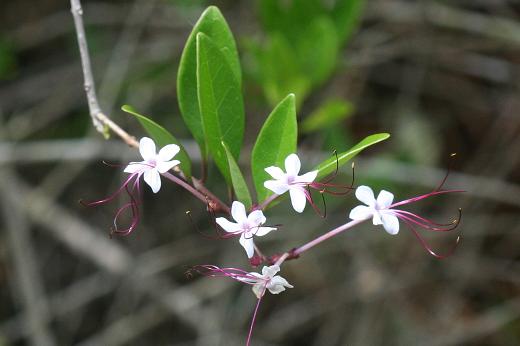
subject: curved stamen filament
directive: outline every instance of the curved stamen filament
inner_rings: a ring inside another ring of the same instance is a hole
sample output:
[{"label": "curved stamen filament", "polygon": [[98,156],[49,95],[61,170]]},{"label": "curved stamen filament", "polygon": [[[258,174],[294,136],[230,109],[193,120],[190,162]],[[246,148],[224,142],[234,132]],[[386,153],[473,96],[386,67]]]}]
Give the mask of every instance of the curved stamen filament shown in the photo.
[{"label": "curved stamen filament", "polygon": [[463,190],[443,190],[441,191],[435,191],[412,198],[398,202],[397,202],[393,204],[388,207],[390,209],[394,208],[398,206],[407,204],[425,199],[433,196],[450,193],[455,193],[466,192]]},{"label": "curved stamen filament", "polygon": [[135,174],[129,176],[119,188],[113,193],[107,197],[103,199],[95,201],[90,202],[86,202],[82,200],[79,200],[81,204],[88,207],[95,206],[107,203],[115,199],[122,191],[126,189],[127,185],[130,183],[131,179],[135,178]]},{"label": "curved stamen filament", "polygon": [[334,149],[333,154],[336,158],[336,166],[335,170],[333,174],[323,181],[324,183],[328,183],[336,178],[339,170],[339,159],[337,154],[337,150],[335,150]]},{"label": "curved stamen filament", "polygon": [[451,171],[452,166],[453,162],[453,159],[456,155],[456,153],[452,153],[450,156],[450,160],[449,160],[447,168],[446,173],[443,179],[439,185],[432,191],[440,191],[443,186],[447,180],[448,177]]},{"label": "curved stamen filament", "polygon": [[[139,221],[139,209],[136,200],[131,192],[126,188],[127,193],[130,197],[130,202],[126,204],[119,208],[115,215],[114,220],[114,227],[111,231],[111,234],[115,234],[123,236],[129,235],[136,227]],[[127,208],[131,207],[132,215],[132,221],[130,225],[125,230],[120,230],[117,225],[117,221],[119,217]]]},{"label": "curved stamen filament", "polygon": [[305,191],[304,189],[305,196],[309,203],[312,207],[316,214],[322,218],[325,218],[327,214],[327,211],[325,199],[322,192],[320,190],[320,196],[322,197],[322,201],[324,206],[324,210],[323,214],[319,208],[318,208],[313,199],[312,196],[309,185],[307,185],[307,189]]},{"label": "curved stamen filament", "polygon": [[404,222],[412,232],[419,241],[422,247],[429,253],[433,256],[439,259],[443,259],[448,257],[452,255],[455,251],[461,239],[461,235],[458,236],[454,245],[446,254],[440,254],[436,253],[426,241],[419,233],[412,224],[407,221],[404,221]]},{"label": "curved stamen filament", "polygon": [[453,230],[459,226],[462,216],[462,212],[459,208],[459,217],[448,224],[439,224],[417,215],[406,211],[398,210],[394,210],[395,215],[400,218],[404,221],[408,221],[423,228],[431,231],[446,232]]},{"label": "curved stamen filament", "polygon": [[194,271],[202,275],[212,277],[228,277],[241,282],[252,285],[260,279],[257,277],[252,275],[245,271],[241,269],[229,267],[227,268],[221,268],[217,266],[213,265],[196,265],[186,272],[191,275],[191,272]]}]

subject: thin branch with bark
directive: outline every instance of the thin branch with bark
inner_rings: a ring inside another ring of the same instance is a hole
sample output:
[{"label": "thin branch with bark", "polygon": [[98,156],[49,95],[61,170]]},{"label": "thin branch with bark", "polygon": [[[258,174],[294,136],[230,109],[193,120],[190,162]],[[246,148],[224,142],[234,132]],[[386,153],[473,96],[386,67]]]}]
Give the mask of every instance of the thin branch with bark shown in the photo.
[{"label": "thin branch with bark", "polygon": [[101,133],[106,137],[108,130],[111,130],[124,140],[129,145],[133,147],[138,147],[138,143],[136,139],[121,128],[102,112],[97,98],[91,65],[82,16],[83,12],[80,1],[78,0],[71,0],[71,12],[73,16],[81,59],[84,82],[84,86],[88,102],[90,115],[92,119],[93,124],[97,131]]}]

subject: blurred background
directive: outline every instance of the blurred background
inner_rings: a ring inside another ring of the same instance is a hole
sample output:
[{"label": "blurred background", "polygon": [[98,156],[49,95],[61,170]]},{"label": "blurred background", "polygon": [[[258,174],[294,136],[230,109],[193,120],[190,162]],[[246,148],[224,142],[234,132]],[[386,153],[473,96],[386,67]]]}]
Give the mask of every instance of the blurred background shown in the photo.
[{"label": "blurred background", "polygon": [[[356,183],[393,191],[399,200],[430,191],[442,180],[452,152],[458,153],[446,187],[464,189],[467,193],[430,199],[410,206],[410,210],[440,221],[450,221],[463,207],[462,241],[453,257],[440,261],[430,256],[404,227],[396,238],[366,223],[284,265],[283,276],[296,287],[278,296],[268,295],[263,299],[253,337],[253,345],[520,345],[520,115],[520,1],[512,0],[407,1],[403,0],[299,0],[217,1],[161,0],[83,1],[84,17],[99,99],[105,113],[136,137],[145,135],[137,122],[119,109],[122,104],[130,104],[183,139],[196,164],[199,153],[180,117],[176,97],[175,82],[180,54],[193,25],[206,6],[214,3],[222,10],[237,40],[243,65],[247,128],[242,163],[247,176],[250,149],[258,130],[273,106],[289,92],[297,93],[301,155],[305,157],[305,171],[334,150],[344,151],[368,134],[389,131],[393,137],[364,151],[356,160]],[[124,177],[120,169],[105,166],[102,161],[124,163],[139,157],[115,136],[106,141],[92,127],[84,94],[79,54],[68,0],[3,0],[0,5],[0,345],[243,345],[256,300],[249,288],[230,280],[185,276],[189,266],[205,263],[249,269],[242,250],[235,242],[205,239],[196,229],[213,232],[203,205],[179,188],[170,184],[154,197],[146,186],[142,224],[129,237],[109,239],[109,227],[119,202],[93,210],[79,205],[78,199],[98,200],[118,188]],[[357,204],[352,195],[345,198],[327,198],[328,217],[323,221],[308,208],[302,216],[291,211],[287,200],[267,213],[270,222],[284,224],[281,231],[257,243],[269,253],[285,251],[347,221],[348,211]],[[450,233],[426,238],[441,253],[449,250],[458,234]],[[209,186],[224,199],[227,194],[214,167],[210,167]],[[335,181],[349,184],[351,175],[346,167]],[[185,216],[190,210],[197,228]]]}]

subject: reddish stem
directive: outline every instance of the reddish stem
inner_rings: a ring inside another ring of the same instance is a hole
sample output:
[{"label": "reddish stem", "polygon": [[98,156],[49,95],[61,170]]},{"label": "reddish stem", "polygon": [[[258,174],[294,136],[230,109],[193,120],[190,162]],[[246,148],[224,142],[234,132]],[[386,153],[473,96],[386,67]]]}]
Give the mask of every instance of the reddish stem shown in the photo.
[{"label": "reddish stem", "polygon": [[337,235],[369,219],[365,219],[363,220],[353,220],[334,229],[297,248],[291,250],[280,255],[274,255],[268,258],[268,262],[271,264],[281,265],[285,260],[289,260],[297,258],[303,253],[324,241]]}]

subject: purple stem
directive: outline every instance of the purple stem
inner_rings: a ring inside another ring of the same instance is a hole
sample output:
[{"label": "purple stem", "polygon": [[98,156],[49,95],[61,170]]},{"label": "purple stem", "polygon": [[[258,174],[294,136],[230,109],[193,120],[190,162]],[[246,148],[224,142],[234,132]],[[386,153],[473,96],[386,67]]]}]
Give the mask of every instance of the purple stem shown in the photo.
[{"label": "purple stem", "polygon": [[281,195],[275,194],[273,194],[270,196],[254,209],[261,210],[263,210],[268,207],[268,205],[272,202]]},{"label": "purple stem", "polygon": [[257,312],[258,312],[261,301],[265,292],[265,287],[264,290],[260,298],[259,297],[255,308],[250,326],[248,335],[246,343],[246,346],[250,346],[251,339],[254,326],[256,320]]},{"label": "purple stem", "polygon": [[299,247],[292,251],[292,255],[297,256],[319,244],[324,241],[338,234],[351,228],[356,225],[357,225],[369,219],[365,219],[363,220],[353,220],[332,230],[309,242]]},{"label": "purple stem", "polygon": [[168,179],[184,188],[198,199],[207,204],[211,202],[216,205],[224,212],[228,214],[230,213],[229,207],[219,200],[212,194],[208,195],[204,194],[194,187],[188,183],[172,174],[168,172],[164,173],[161,175]]},{"label": "purple stem", "polygon": [[205,203],[207,203],[207,197],[197,190],[192,186],[183,180],[168,172],[162,173],[162,177],[163,176],[168,179],[184,188],[189,192],[191,193],[197,198]]}]

